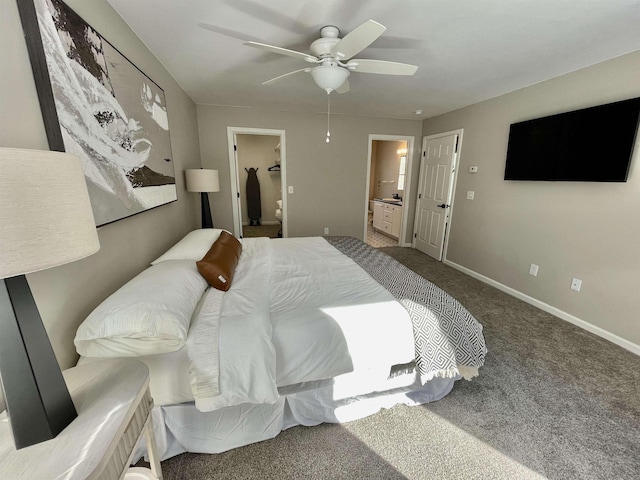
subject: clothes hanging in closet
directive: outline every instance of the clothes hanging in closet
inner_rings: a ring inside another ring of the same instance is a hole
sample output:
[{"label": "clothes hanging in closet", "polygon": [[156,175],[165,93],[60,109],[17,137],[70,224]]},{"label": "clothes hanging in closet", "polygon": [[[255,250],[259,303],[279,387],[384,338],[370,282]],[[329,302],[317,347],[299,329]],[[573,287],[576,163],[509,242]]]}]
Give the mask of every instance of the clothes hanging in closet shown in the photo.
[{"label": "clothes hanging in closet", "polygon": [[261,208],[260,185],[257,176],[257,169],[255,168],[245,169],[248,174],[246,186],[247,210],[251,226],[261,225],[260,221],[261,215]]}]

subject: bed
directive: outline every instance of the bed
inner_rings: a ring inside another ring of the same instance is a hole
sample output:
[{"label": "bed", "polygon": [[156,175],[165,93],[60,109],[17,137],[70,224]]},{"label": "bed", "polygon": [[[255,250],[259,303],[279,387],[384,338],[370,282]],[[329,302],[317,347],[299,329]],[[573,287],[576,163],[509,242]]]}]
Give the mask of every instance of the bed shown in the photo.
[{"label": "bed", "polygon": [[341,423],[365,417],[398,404],[417,405],[441,399],[450,392],[456,380],[475,377],[487,354],[481,326],[457,300],[385,254],[352,237],[315,237],[282,239],[250,238],[238,241],[226,231],[215,229],[194,230],[96,308],[77,330],[75,342],[82,363],[117,357],[134,357],[149,366],[156,440],[162,460],[183,452],[216,453],[271,438],[284,429],[297,425],[313,426],[325,422]]}]

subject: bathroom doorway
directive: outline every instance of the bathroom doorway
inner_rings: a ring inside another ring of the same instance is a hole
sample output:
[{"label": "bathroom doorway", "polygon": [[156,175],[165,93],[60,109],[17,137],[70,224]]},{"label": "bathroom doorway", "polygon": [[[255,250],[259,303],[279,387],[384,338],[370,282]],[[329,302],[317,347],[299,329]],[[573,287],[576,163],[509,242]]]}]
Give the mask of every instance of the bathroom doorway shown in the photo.
[{"label": "bathroom doorway", "polygon": [[410,176],[414,145],[414,136],[404,136],[373,135],[369,136],[369,158],[367,172],[367,178],[364,237],[366,243],[374,247],[399,246],[405,246],[408,206],[404,203],[410,199]]},{"label": "bathroom doorway", "polygon": [[285,131],[279,130],[228,127],[229,157],[230,165],[231,185],[236,186],[232,190],[232,201],[234,224],[234,235],[241,237],[267,237],[271,238],[286,237],[286,195],[282,194],[286,190]]}]

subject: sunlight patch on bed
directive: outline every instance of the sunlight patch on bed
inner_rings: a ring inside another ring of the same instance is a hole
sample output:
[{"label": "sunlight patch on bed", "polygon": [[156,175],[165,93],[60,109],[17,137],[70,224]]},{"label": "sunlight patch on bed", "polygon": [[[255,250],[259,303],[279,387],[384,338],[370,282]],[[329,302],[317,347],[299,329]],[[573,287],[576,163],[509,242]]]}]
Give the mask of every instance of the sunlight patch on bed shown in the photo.
[{"label": "sunlight patch on bed", "polygon": [[[411,322],[406,310],[396,301],[379,302],[345,306],[328,307],[320,308],[322,312],[332,318],[341,329],[347,341],[349,352],[354,360],[354,368],[357,361],[362,362],[357,366],[372,367],[381,364],[387,365],[411,361],[413,356],[413,336]],[[399,357],[405,358],[404,362],[398,362]]]},{"label": "sunlight patch on bed", "polygon": [[406,310],[397,301],[386,301],[384,302],[364,303],[355,305],[326,307],[319,309],[326,315],[332,318],[341,330],[346,342],[356,375],[347,374],[336,378],[333,387],[333,399],[342,399],[356,394],[374,390],[384,385],[389,375],[391,366],[411,362],[415,356],[413,333],[411,321]]}]

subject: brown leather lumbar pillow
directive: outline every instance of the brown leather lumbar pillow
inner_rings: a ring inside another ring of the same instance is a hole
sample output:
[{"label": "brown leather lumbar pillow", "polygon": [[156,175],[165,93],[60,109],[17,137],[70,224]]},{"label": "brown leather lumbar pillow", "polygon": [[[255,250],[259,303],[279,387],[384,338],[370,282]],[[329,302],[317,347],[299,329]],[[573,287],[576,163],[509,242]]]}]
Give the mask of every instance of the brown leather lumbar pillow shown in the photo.
[{"label": "brown leather lumbar pillow", "polygon": [[200,261],[196,262],[198,270],[211,286],[222,291],[226,291],[230,288],[234,273],[242,251],[242,246],[239,240],[229,233],[224,230],[205,255]]}]

